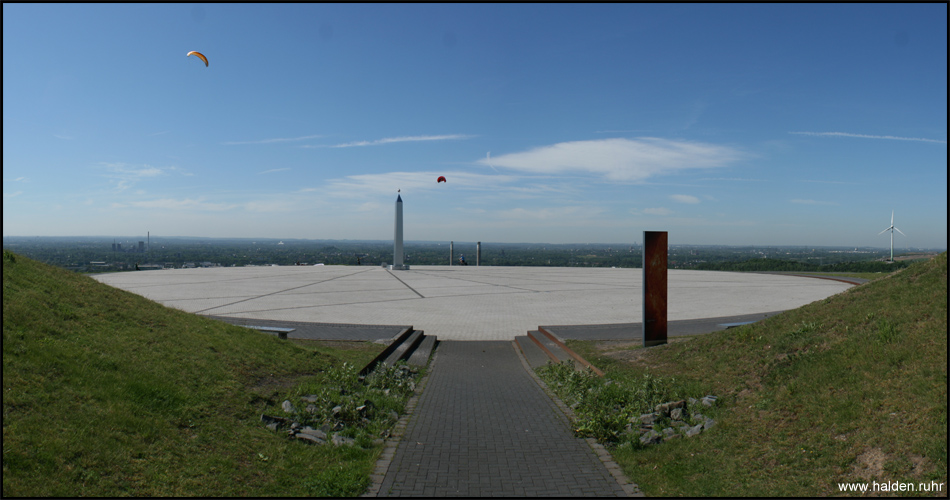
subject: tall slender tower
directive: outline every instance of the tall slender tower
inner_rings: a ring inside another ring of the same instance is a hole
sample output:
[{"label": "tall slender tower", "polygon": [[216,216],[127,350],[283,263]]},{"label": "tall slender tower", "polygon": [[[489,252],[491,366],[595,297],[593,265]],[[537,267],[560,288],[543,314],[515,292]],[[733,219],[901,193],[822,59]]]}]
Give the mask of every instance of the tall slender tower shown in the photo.
[{"label": "tall slender tower", "polygon": [[394,254],[393,263],[390,267],[391,270],[407,270],[410,266],[404,265],[403,254],[403,208],[401,196],[397,194],[397,198],[395,206],[395,219],[394,242]]}]

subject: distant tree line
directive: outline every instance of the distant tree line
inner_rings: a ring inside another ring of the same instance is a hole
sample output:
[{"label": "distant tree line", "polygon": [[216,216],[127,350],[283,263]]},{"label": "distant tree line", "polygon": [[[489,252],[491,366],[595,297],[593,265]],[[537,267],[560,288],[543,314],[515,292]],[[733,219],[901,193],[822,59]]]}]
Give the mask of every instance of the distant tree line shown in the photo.
[{"label": "distant tree line", "polygon": [[706,262],[697,264],[694,269],[703,270],[732,271],[754,271],[815,272],[888,272],[907,267],[909,261],[899,261],[892,263],[877,261],[849,262],[842,262],[826,265],[766,258],[753,259],[737,262]]},{"label": "distant tree line", "polygon": [[[165,238],[153,237],[145,253],[127,253],[113,250],[113,242],[132,245],[141,238],[119,239],[100,237],[4,237],[4,248],[46,263],[79,271],[96,272],[133,270],[139,264],[156,264],[166,267],[192,267],[209,263],[221,266],[323,264],[329,265],[376,266],[393,261],[393,244],[385,241]],[[865,249],[860,252],[832,247],[742,247],[670,245],[667,265],[672,269],[690,269],[736,271],[843,272],[887,272],[907,266],[903,260],[893,264],[877,261],[888,254],[884,249]],[[631,244],[520,244],[483,242],[481,249],[481,266],[611,267],[638,268],[642,266],[642,246]],[[449,242],[408,242],[405,246],[405,262],[413,266],[449,264]],[[452,260],[455,266],[462,254],[469,265],[476,265],[476,242],[455,242]],[[785,260],[767,257],[781,255]]]}]

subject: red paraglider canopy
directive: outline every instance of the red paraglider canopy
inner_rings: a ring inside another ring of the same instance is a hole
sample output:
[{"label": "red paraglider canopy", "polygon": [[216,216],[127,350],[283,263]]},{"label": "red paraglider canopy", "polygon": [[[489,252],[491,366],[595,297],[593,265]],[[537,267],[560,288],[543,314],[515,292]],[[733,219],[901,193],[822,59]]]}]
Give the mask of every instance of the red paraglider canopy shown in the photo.
[{"label": "red paraglider canopy", "polygon": [[447,182],[445,177],[443,176],[439,176],[436,183]]}]

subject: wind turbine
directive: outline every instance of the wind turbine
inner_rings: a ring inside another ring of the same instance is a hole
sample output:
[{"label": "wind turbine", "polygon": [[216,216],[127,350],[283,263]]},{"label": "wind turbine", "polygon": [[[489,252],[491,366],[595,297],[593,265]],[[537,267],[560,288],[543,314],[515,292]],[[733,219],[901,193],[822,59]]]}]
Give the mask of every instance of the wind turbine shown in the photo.
[{"label": "wind turbine", "polygon": [[894,213],[892,209],[891,223],[889,227],[879,233],[879,235],[885,232],[889,231],[891,232],[890,239],[891,239],[890,246],[890,262],[894,263],[893,262],[893,231],[896,230],[903,235],[906,236],[906,235],[894,226]]}]

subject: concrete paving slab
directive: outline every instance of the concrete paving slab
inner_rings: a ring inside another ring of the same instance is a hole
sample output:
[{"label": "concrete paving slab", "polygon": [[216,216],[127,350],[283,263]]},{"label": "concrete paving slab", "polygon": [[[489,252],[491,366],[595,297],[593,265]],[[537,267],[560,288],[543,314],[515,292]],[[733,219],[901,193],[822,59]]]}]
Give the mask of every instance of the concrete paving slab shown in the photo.
[{"label": "concrete paving slab", "polygon": [[378,489],[378,496],[443,497],[506,496],[570,496],[621,497],[627,494],[586,441],[573,437],[568,419],[523,367],[511,342],[442,342],[432,363],[430,375]]},{"label": "concrete paving slab", "polygon": [[[386,344],[403,332],[412,325],[369,325],[280,321],[210,316],[209,317],[240,326],[258,326],[284,328],[293,328],[293,331],[288,333],[288,339],[325,340],[356,341],[372,341]],[[269,332],[273,335],[278,334]]]},{"label": "concrete paving slab", "polygon": [[[642,340],[642,322],[631,323],[594,325],[557,325],[551,326],[539,325],[562,341],[566,339],[589,340]],[[729,325],[734,325],[754,323],[782,312],[781,311],[733,316],[669,321],[667,337],[698,335],[727,329]]]},{"label": "concrete paving slab", "polygon": [[[209,268],[116,273],[93,276],[99,281],[184,311],[213,316],[304,323],[333,323],[379,325],[410,325],[442,340],[510,340],[542,325],[608,325],[640,322],[641,318],[642,269],[460,266],[413,266],[410,270],[392,271],[377,267],[343,266],[273,266],[269,267]],[[669,270],[668,278],[668,319],[672,321],[745,315],[792,309],[841,292],[854,285],[843,282],[795,276],[704,271]]]}]

